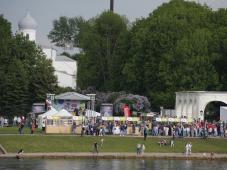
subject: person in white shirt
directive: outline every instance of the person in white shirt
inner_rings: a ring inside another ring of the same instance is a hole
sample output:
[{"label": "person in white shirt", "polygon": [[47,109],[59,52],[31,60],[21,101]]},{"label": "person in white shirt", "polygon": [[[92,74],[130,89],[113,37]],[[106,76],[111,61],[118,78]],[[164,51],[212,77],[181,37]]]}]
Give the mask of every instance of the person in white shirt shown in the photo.
[{"label": "person in white shirt", "polygon": [[188,142],[185,146],[185,155],[188,156],[189,154],[189,144]]},{"label": "person in white shirt", "polygon": [[188,145],[189,156],[190,155],[191,155],[192,150],[192,146],[191,141]]},{"label": "person in white shirt", "polygon": [[142,144],[141,149],[141,154],[143,154],[145,150],[145,146],[146,145]]}]

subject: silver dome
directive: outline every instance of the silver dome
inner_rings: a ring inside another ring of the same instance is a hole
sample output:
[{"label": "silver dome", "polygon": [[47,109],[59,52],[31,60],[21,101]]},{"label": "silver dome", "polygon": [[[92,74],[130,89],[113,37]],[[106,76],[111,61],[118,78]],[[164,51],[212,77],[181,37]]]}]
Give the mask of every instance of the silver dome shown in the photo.
[{"label": "silver dome", "polygon": [[37,23],[33,17],[30,17],[32,16],[28,13],[27,12],[26,16],[19,21],[18,24],[19,29],[36,29],[37,25]]}]

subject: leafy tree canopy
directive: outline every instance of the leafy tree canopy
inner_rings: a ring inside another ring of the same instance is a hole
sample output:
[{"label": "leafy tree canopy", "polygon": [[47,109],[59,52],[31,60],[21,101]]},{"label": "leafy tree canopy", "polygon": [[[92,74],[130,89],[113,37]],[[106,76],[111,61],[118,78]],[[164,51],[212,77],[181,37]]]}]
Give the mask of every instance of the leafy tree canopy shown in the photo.
[{"label": "leafy tree canopy", "polygon": [[41,49],[37,47],[35,43],[28,40],[27,38],[20,35],[13,36],[11,32],[11,27],[9,22],[2,16],[0,16],[0,66],[1,64],[0,71],[0,112],[7,116],[20,115],[26,114],[27,112],[31,111],[31,104],[34,102],[43,102],[46,96],[46,93],[50,92],[54,92],[57,85],[57,81],[54,75],[54,68],[53,68],[50,60],[47,60]]}]

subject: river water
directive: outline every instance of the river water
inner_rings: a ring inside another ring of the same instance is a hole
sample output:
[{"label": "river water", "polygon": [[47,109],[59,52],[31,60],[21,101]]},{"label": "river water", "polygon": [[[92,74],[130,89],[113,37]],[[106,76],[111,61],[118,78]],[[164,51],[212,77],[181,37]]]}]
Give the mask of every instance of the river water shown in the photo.
[{"label": "river water", "polygon": [[119,159],[121,160],[113,159],[25,159],[21,160],[13,159],[0,159],[0,170],[58,170],[131,170],[135,169],[144,170],[148,169],[151,170],[227,170],[227,161],[194,160],[171,160],[151,159],[147,159],[143,160],[139,159]]}]

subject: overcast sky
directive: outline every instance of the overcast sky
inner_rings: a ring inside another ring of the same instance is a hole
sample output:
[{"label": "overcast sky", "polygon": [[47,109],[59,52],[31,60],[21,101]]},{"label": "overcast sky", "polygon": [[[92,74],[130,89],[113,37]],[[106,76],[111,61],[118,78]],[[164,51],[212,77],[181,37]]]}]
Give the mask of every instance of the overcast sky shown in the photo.
[{"label": "overcast sky", "polygon": [[[96,16],[102,12],[109,9],[109,0],[0,0],[0,14],[3,14],[5,18],[9,20],[12,24],[12,28],[14,33],[18,28],[18,21],[24,17],[27,11],[29,11],[30,15],[34,17],[38,24],[37,33],[37,39],[39,43],[47,45],[48,40],[46,36],[52,28],[52,24],[53,20],[57,19],[61,16],[69,16],[67,17],[81,16],[86,19]],[[164,2],[168,2],[170,0],[114,0],[114,11],[121,15],[125,15],[131,22],[138,18],[145,17]],[[206,3],[207,5],[215,10],[219,8],[227,8],[227,0],[193,0],[202,4]]]}]

